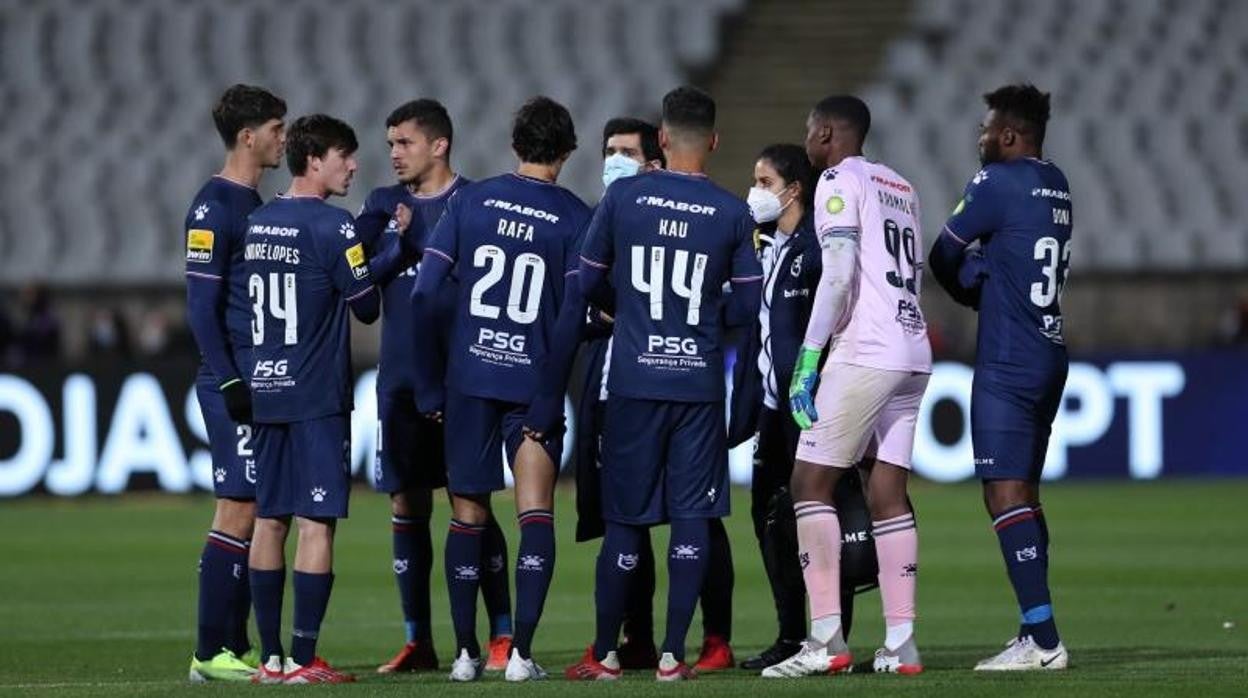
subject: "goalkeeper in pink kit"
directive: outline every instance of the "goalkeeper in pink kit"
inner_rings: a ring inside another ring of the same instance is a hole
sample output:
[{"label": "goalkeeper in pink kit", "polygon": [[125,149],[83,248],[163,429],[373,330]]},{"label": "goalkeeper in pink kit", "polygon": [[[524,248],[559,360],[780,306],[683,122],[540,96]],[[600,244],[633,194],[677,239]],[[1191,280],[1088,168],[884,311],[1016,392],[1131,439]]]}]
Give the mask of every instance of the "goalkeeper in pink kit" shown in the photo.
[{"label": "goalkeeper in pink kit", "polygon": [[794,420],[802,427],[791,484],[798,530],[800,561],[810,601],[811,631],[800,653],[763,671],[764,678],[787,678],[839,672],[851,667],[852,659],[840,629],[840,552],[842,536],[832,495],[841,474],[864,459],[870,467],[868,499],[879,566],[879,585],[887,629],[885,641],[874,657],[874,671],[913,674],[923,671],[913,632],[917,570],[917,530],[906,492],[918,409],[931,372],[931,354],[919,301],[921,240],[917,196],[909,182],[890,168],[862,157],[862,145],[871,123],[868,107],[854,96],[833,96],[818,102],[807,121],[806,149],[813,165],[822,170],[813,207],[824,270],[789,391]]}]

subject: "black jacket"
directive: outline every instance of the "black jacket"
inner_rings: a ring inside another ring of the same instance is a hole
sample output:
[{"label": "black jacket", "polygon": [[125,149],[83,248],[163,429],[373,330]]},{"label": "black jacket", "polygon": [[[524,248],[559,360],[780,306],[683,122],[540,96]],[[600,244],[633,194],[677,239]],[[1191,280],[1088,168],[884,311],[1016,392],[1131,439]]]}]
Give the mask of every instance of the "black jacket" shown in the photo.
[{"label": "black jacket", "polygon": [[[764,302],[770,305],[771,344],[780,411],[788,413],[788,388],[810,316],[822,270],[821,251],[813,228],[813,216],[808,212],[779,252],[781,256],[774,271],[775,281],[769,295],[764,287]],[[733,385],[728,437],[729,446],[734,447],[754,436],[764,404],[763,376],[759,370],[758,359],[762,347],[760,319],[756,320],[737,346],[733,377]],[[760,255],[771,239],[775,224],[755,231],[755,239]]]}]

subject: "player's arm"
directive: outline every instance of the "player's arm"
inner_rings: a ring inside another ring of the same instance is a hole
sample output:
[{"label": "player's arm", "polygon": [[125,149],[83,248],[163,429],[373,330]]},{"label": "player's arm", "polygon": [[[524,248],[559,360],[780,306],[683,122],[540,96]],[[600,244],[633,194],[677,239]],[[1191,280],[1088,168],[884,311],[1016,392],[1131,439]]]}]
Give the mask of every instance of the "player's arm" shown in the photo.
[{"label": "player's arm", "polygon": [[380,295],[371,277],[368,257],[362,242],[354,238],[348,238],[340,233],[343,223],[350,223],[354,228],[354,219],[343,211],[340,217],[326,215],[325,219],[331,227],[319,236],[323,241],[322,246],[328,246],[328,258],[323,261],[334,286],[343,296],[353,315],[362,322],[369,325],[380,317]]},{"label": "player's arm", "polygon": [[730,283],[731,291],[726,301],[724,317],[726,325],[734,327],[750,326],[757,321],[763,293],[763,274],[753,239],[755,223],[750,216],[746,215],[738,221],[734,248]]},{"label": "player's arm", "polygon": [[529,407],[524,422],[525,434],[540,441],[545,436],[562,431],[563,400],[577,349],[587,327],[585,320],[588,304],[581,291],[579,280],[579,269],[573,269],[566,272],[564,297],[560,307],[549,350],[540,369],[539,388]]},{"label": "player's arm", "polygon": [[195,226],[187,230],[187,258],[186,265],[188,322],[202,357],[214,375],[225,400],[228,413],[236,422],[248,423],[252,420],[250,392],[233,360],[225,317],[229,294],[228,267],[231,257],[231,223],[228,219],[228,213],[220,203],[209,204],[204,219],[193,222]]},{"label": "player's arm", "polygon": [[791,408],[795,421],[803,428],[809,428],[818,418],[813,402],[813,394],[818,374],[819,360],[826,345],[842,322],[848,309],[851,287],[857,274],[861,235],[859,207],[863,194],[861,182],[854,176],[843,175],[830,179],[821,179],[816,191],[814,220],[817,238],[820,244],[822,269],[810,317],[789,390]]},{"label": "player's arm", "polygon": [[610,283],[609,274],[614,252],[612,222],[614,205],[612,191],[609,187],[607,193],[599,204],[588,226],[580,252],[579,281],[583,297],[596,306],[611,311],[614,307],[614,293]]},{"label": "player's arm", "polygon": [[967,186],[964,195],[940,233],[929,254],[929,264],[936,279],[955,301],[968,307],[977,308],[983,281],[987,276],[987,266],[982,252],[968,246],[1002,226],[1000,197],[995,190],[999,183],[991,176],[992,170],[982,170]]},{"label": "player's arm", "polygon": [[415,340],[414,352],[415,380],[415,397],[417,408],[421,413],[439,418],[445,401],[445,396],[439,348],[436,305],[438,291],[453,269],[457,250],[459,198],[457,194],[451,198],[443,215],[433,230],[421,261],[421,267],[412,291],[411,308]]},{"label": "player's arm", "polygon": [[399,235],[380,236],[374,246],[370,248],[366,242],[365,247],[373,251],[369,258],[369,271],[375,285],[384,287],[400,273],[414,264],[419,258],[419,252],[415,247],[415,241],[420,233],[412,228],[420,224],[415,222],[411,210],[403,204],[399,204],[391,214],[380,210],[366,210],[356,220],[356,229],[368,228],[370,233],[377,228],[383,231],[393,216],[398,225]]}]

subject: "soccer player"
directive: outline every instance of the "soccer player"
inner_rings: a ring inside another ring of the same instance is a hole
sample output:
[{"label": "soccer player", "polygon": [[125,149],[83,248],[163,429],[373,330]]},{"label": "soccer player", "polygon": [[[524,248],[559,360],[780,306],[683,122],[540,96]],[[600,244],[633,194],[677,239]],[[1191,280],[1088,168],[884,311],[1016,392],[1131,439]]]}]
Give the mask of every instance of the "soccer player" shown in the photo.
[{"label": "soccer player", "polygon": [[[374,275],[374,283],[382,289],[383,313],[380,362],[377,375],[378,445],[372,481],[374,488],[391,496],[393,567],[405,623],[406,643],[391,660],[377,668],[379,673],[432,670],[439,667],[431,636],[430,583],[433,560],[430,524],[434,489],[445,487],[446,477],[442,425],[417,413],[414,396],[415,367],[410,353],[415,342],[411,312],[411,295],[427,239],[453,193],[469,182],[450,167],[454,128],[445,107],[432,99],[417,99],[397,107],[385,121],[391,163],[399,183],[375,189],[366,199],[356,228],[371,258],[400,258],[387,276]],[[505,538],[492,517],[483,542],[482,590],[491,626],[490,654],[486,670],[505,669],[510,647],[511,615]],[[435,301],[439,333],[437,365],[444,368],[447,332],[454,309],[455,285],[447,284]],[[375,214],[394,222],[386,227],[384,235],[368,236],[363,221]],[[411,211],[417,227],[402,236],[397,219],[390,216],[401,208]]]},{"label": "soccer player", "polygon": [[[612,325],[611,315],[592,307],[584,331],[585,340],[583,389],[578,416],[577,498],[578,515],[577,540],[582,541],[602,536],[605,528],[602,517],[599,445],[606,402]],[[734,667],[734,659],[730,643],[734,573],[728,536],[721,519],[711,519],[711,545],[708,577],[713,577],[716,583],[704,585],[701,596],[703,611],[704,638],[696,669],[703,672]],[[638,562],[622,626],[623,640],[616,652],[622,669],[655,669],[659,659],[653,636],[653,599],[656,581],[654,559],[650,535],[641,538]],[[664,168],[666,164],[659,142],[657,127],[645,121],[627,117],[609,119],[603,130],[603,187],[623,177]]]},{"label": "soccer player", "polygon": [[[918,674],[923,668],[913,636],[918,545],[914,515],[906,493],[917,414],[931,372],[931,353],[919,300],[921,282],[916,251],[921,249],[918,204],[912,185],[889,167],[863,158],[861,150],[871,122],[867,105],[854,96],[831,96],[816,104],[807,121],[806,149],[813,166],[823,170],[814,198],[815,226],[821,249],[821,278],[789,390],[790,409],[801,429],[791,484],[802,568],[810,603],[811,631],[798,654],[763,671],[763,677],[784,678],[846,671],[853,663],[841,629],[841,528],[832,494],[843,473],[865,457],[872,461],[867,490],[879,570],[878,577],[887,632],[883,647],[875,653],[874,671]],[[819,365],[826,346],[830,351],[821,373]]]},{"label": "soccer player", "polygon": [[579,664],[566,670],[568,678],[610,680],[621,674],[616,648],[622,618],[647,527],[670,520],[671,534],[668,554],[669,592],[666,633],[655,678],[671,681],[694,678],[695,672],[684,663],[686,633],[708,568],[709,520],[728,515],[727,449],[725,441],[722,336],[723,285],[730,281],[751,316],[757,312],[762,274],[752,246],[753,223],[745,202],[711,182],[704,173],[707,159],[717,145],[714,100],[694,87],[679,87],[664,96],[660,141],[670,169],[639,174],[610,185],[595,213],[582,250],[581,281],[593,302],[616,307],[602,456],[603,504],[606,532],[596,567],[597,638]]},{"label": "soccer player", "polygon": [[[254,609],[265,661],[254,679],[260,683],[342,683],[355,678],[336,670],[315,654],[318,636],[333,584],[333,538],[337,520],[347,516],[350,478],[350,415],[352,400],[348,310],[366,324],[378,319],[381,297],[372,282],[368,260],[349,213],[324,201],[331,195],[345,196],[356,168],[357,139],[351,127],[335,118],[319,114],[298,118],[288,131],[287,162],[293,178],[287,193],[256,210],[249,218],[245,249],[247,285],[252,307],[250,334],[254,347],[251,372],[257,470],[257,523],[249,560]],[[290,656],[285,655],[280,638],[285,572],[284,548],[293,515],[299,527],[293,578],[295,602]]]},{"label": "soccer player", "polygon": [[1061,293],[1068,273],[1071,248],[1071,200],[1067,179],[1057,166],[1042,158],[1042,146],[1050,111],[1050,96],[1029,85],[1007,85],[983,96],[988,108],[980,128],[978,151],[983,168],[975,175],[929,254],[935,277],[955,300],[980,312],[971,409],[971,423],[975,465],[1021,614],[1020,631],[1001,653],[977,664],[976,671],[1065,669],[1069,659],[1055,626],[1047,577],[1049,536],[1039,497],[1039,483],[1051,427],[1063,393],[1069,362],[1062,335]]},{"label": "soccer player", "polygon": [[285,145],[285,101],[258,87],[238,84],[226,89],[213,110],[213,120],[227,150],[225,165],[196,195],[186,217],[187,316],[202,358],[195,388],[212,452],[215,513],[199,564],[198,638],[189,673],[190,681],[249,680],[260,660],[246,636],[251,603],[245,567],[255,518],[255,471],[252,456],[252,408],[247,382],[251,341],[250,310],[243,264],[243,244],[247,216],[262,203],[256,188],[265,169],[279,167]]},{"label": "soccer player", "polygon": [[[514,120],[511,144],[520,162],[516,171],[465,186],[452,197],[429,242],[413,295],[417,340],[417,402],[422,413],[444,416],[447,435],[448,488],[452,495],[453,517],[447,539],[445,564],[458,648],[450,676],[453,681],[476,681],[482,671],[475,622],[483,532],[491,517],[490,493],[504,488],[502,458],[504,447],[514,474],[520,537],[516,566],[515,632],[505,677],[509,682],[542,679],[546,673],[532,660],[531,645],[552,577],[555,554],[553,492],[562,446],[560,439],[526,437],[523,428],[526,412],[536,392],[560,308],[577,271],[576,247],[590,211],[575,195],[555,183],[564,163],[577,145],[574,127],[568,109],[545,97],[535,97],[521,107]],[[430,370],[436,352],[434,319],[430,301],[452,269],[459,282],[445,381]]]}]

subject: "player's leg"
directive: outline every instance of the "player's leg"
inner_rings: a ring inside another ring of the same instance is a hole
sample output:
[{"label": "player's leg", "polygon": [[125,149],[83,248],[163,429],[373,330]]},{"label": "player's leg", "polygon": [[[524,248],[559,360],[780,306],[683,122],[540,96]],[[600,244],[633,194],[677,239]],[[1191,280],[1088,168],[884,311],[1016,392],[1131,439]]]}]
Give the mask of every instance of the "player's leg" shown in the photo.
[{"label": "player's leg", "polygon": [[543,443],[524,437],[522,431],[523,412],[515,409],[505,417],[508,447],[514,475],[517,517],[520,533],[516,565],[515,633],[505,677],[512,682],[545,678],[546,674],[532,659],[532,642],[542,614],[553,576],[556,556],[553,497],[561,440],[554,437]]},{"label": "player's leg", "polygon": [[892,397],[881,412],[874,434],[875,460],[870,472],[867,490],[878,568],[878,578],[886,630],[884,646],[876,653],[874,667],[877,672],[918,674],[923,668],[914,638],[914,627],[918,565],[918,538],[916,520],[908,495],[907,488],[918,412],[928,379],[927,374],[914,374],[899,381]]},{"label": "player's leg", "polygon": [[666,512],[671,521],[668,554],[669,589],[666,631],[656,678],[660,680],[682,680],[694,676],[684,661],[687,632],[710,565],[710,520],[727,516],[730,507],[727,474],[727,444],[721,407],[714,403],[670,404],[671,437],[665,455],[665,498]]},{"label": "player's leg", "polygon": [[797,427],[788,414],[765,408],[760,419],[755,445],[753,476],[751,486],[751,517],[776,611],[778,630],[776,641],[769,647],[742,662],[741,667],[756,672],[796,654],[805,635],[805,589],[798,560],[796,524],[788,488],[793,466],[793,456],[797,443]]},{"label": "player's leg", "polygon": [[437,469],[438,484],[445,484],[445,466],[441,451],[441,425],[423,418],[417,412],[410,391],[378,394],[378,421],[377,444],[373,473],[373,488],[389,495],[391,506],[392,565],[404,620],[405,644],[392,659],[377,668],[379,673],[436,669],[438,664],[431,637],[430,581],[433,559],[430,520],[432,509],[432,490],[425,480],[424,469]]},{"label": "player's leg", "polygon": [[620,630],[631,590],[637,583],[643,539],[649,536],[648,526],[663,520],[661,455],[670,436],[665,420],[669,407],[664,403],[613,396],[605,405],[601,461],[602,516],[605,522],[605,533],[596,564],[595,589],[595,640],[580,661],[564,670],[569,680],[612,680],[620,676],[621,667],[617,652]]},{"label": "player's leg", "polygon": [[446,541],[444,560],[452,619],[456,637],[456,650],[450,678],[455,681],[470,681],[478,679],[483,669],[480,645],[476,636],[477,599],[483,567],[483,539],[491,519],[490,493],[504,488],[502,468],[502,411],[494,401],[470,397],[448,390],[445,414],[445,433],[454,437],[446,440],[448,475],[448,489],[451,494],[452,516]]},{"label": "player's leg", "polygon": [[279,683],[283,681],[285,653],[281,638],[281,625],[286,577],[284,550],[294,510],[295,482],[293,478],[289,448],[289,424],[256,424],[253,431],[256,484],[256,521],[249,556],[249,579],[254,615],[259,636],[263,663],[257,672],[256,681],[263,683]]},{"label": "player's leg", "polygon": [[513,626],[510,572],[508,562],[508,549],[504,531],[495,517],[491,517],[482,538],[482,570],[480,591],[487,615],[490,635],[485,671],[500,671],[505,670],[512,644]]},{"label": "player's leg", "polygon": [[810,634],[801,651],[787,660],[764,670],[762,676],[772,678],[786,678],[843,671],[852,665],[852,657],[844,641],[841,612],[841,562],[842,532],[835,504],[834,492],[843,472],[854,466],[861,457],[880,414],[893,391],[897,372],[882,371],[850,365],[829,363],[823,370],[821,387],[815,398],[820,420],[800,435],[791,484],[799,546],[799,555],[810,606]]},{"label": "player's leg", "polygon": [[298,529],[298,536],[293,575],[294,609],[290,658],[285,669],[285,684],[351,682],[355,677],[335,670],[316,653],[322,623],[327,611],[334,583],[333,562],[333,545],[337,521],[348,516],[350,485],[350,424],[347,415],[333,415],[294,423],[290,427],[292,463],[296,483],[294,512]]},{"label": "player's leg", "polygon": [[703,619],[703,642],[695,667],[698,671],[712,671],[733,668],[736,662],[730,645],[732,633],[732,605],[735,577],[730,541],[722,519],[717,518],[708,520],[709,538],[707,579],[704,583],[699,597]]},{"label": "player's leg", "polygon": [[1057,630],[1048,582],[1047,548],[1044,531],[1033,510],[1033,505],[1038,499],[1038,483],[1048,432],[1047,424],[1037,425],[1038,417],[1049,417],[1028,407],[1031,396],[1011,399],[987,388],[978,374],[972,398],[972,434],[977,473],[983,482],[984,502],[992,522],[1020,612],[1020,627],[1017,638],[1002,652],[977,664],[976,670],[1029,670],[1066,668],[1068,657]]},{"label": "player's leg", "polygon": [[191,680],[247,680],[257,662],[247,637],[247,623],[251,602],[246,568],[255,517],[255,477],[250,425],[237,425],[230,419],[219,391],[208,385],[197,385],[196,391],[205,423],[212,455],[214,492],[217,498],[212,523],[200,555],[197,640],[190,673]]},{"label": "player's leg", "polygon": [[622,669],[654,669],[658,662],[658,654],[654,639],[654,618],[653,611],[657,580],[656,567],[651,528],[646,528],[638,540],[636,569],[632,573],[632,582],[627,594],[627,601],[622,628],[623,641],[617,650]]}]

